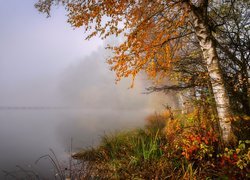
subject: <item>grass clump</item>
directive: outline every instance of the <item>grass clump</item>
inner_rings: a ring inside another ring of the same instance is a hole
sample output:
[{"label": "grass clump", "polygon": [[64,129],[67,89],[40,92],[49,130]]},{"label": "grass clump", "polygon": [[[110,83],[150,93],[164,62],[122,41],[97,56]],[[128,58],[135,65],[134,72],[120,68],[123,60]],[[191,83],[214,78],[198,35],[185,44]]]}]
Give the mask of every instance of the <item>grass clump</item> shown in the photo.
[{"label": "grass clump", "polygon": [[143,176],[153,176],[154,166],[160,166],[155,164],[156,163],[167,164],[159,161],[163,155],[163,153],[160,147],[162,140],[162,135],[159,130],[156,133],[142,129],[136,129],[136,130],[109,135],[105,135],[102,139],[101,144],[98,148],[94,149],[86,150],[75,155],[74,157],[88,162],[88,166],[91,168],[89,176],[93,177],[112,178],[117,179],[115,178],[128,177],[139,178]]},{"label": "grass clump", "polygon": [[156,171],[162,171],[168,163],[167,163],[166,159],[162,158],[164,156],[162,148],[165,143],[166,138],[163,132],[163,119],[156,116],[159,124],[154,126],[153,128],[147,127],[143,129],[135,129],[130,131],[126,131],[120,132],[114,134],[104,135],[98,148],[93,149],[85,150],[76,154],[74,158],[82,160],[88,164],[89,170],[86,176],[94,178],[101,177],[101,178],[118,179],[125,178],[141,179],[147,177],[155,178],[155,167],[160,168]]}]

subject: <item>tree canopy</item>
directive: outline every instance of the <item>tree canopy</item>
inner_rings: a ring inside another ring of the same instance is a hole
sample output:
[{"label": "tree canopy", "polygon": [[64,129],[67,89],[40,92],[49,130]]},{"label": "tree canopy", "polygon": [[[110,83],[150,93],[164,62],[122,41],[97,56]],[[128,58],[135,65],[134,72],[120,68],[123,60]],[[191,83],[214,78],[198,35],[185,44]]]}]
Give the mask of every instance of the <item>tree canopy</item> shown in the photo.
[{"label": "tree canopy", "polygon": [[99,34],[102,38],[112,35],[118,35],[122,34],[125,38],[125,42],[116,47],[110,47],[114,52],[114,56],[108,61],[111,65],[116,74],[119,81],[122,77],[127,77],[131,75],[134,78],[139,71],[142,70],[146,71],[149,75],[154,77],[160,72],[165,74],[167,69],[171,67],[171,62],[177,61],[180,57],[178,53],[183,46],[188,44],[187,37],[193,33],[189,27],[191,22],[187,19],[188,15],[188,7],[177,1],[143,1],[125,0],[117,1],[113,0],[107,1],[59,1],[61,0],[50,1],[42,0],[37,3],[36,6],[39,10],[48,14],[49,15],[51,5],[61,3],[65,5],[68,12],[68,22],[74,27],[79,27],[84,26],[86,31],[91,31],[87,39]]}]

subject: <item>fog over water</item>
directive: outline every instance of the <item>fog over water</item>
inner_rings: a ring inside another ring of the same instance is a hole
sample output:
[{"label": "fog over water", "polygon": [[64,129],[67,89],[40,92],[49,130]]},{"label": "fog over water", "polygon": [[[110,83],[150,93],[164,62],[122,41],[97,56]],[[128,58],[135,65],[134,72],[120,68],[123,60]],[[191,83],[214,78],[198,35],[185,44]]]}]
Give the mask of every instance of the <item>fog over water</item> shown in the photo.
[{"label": "fog over water", "polygon": [[[35,0],[13,0],[7,1],[1,0],[0,11],[0,104],[0,170],[15,170],[17,164],[28,168],[37,158],[49,152],[49,147],[55,151],[59,159],[64,159],[68,151],[71,137],[73,138],[73,148],[76,150],[83,147],[93,146],[97,144],[100,136],[105,132],[110,132],[121,129],[143,126],[144,117],[162,108],[163,102],[171,105],[171,101],[175,100],[174,97],[167,99],[164,95],[154,94],[148,95],[142,94],[148,83],[143,76],[138,77],[135,88],[129,90],[130,80],[124,80],[116,85],[114,73],[110,71],[105,59],[109,54],[104,48],[106,43],[97,38],[88,41],[84,40],[85,35],[81,29],[74,30],[67,24],[64,10],[59,8],[54,10],[51,18],[47,19],[36,11],[34,7]],[[50,173],[45,162],[41,162],[40,168]],[[48,169],[41,168],[43,166]]]}]

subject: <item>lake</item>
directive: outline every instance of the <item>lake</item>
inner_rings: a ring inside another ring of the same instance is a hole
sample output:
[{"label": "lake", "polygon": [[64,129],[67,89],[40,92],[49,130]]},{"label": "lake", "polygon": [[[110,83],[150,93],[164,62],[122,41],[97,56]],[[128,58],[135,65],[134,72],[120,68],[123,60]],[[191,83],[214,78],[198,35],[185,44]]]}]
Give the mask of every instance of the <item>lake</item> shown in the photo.
[{"label": "lake", "polygon": [[[122,109],[118,110],[106,109],[83,109],[79,108],[71,109],[64,108],[60,109],[46,108],[29,109],[25,108],[13,109],[0,109],[0,144],[0,169],[5,170],[9,172],[14,171],[21,171],[17,165],[26,170],[33,170],[40,173],[45,177],[51,177],[54,175],[54,171],[48,159],[41,159],[37,165],[33,163],[41,156],[50,153],[49,148],[53,149],[61,163],[67,163],[69,155],[71,137],[73,140],[73,152],[85,147],[96,146],[104,133],[108,133],[123,129],[138,127],[142,126],[144,117],[153,112],[150,110],[142,110]],[[3,177],[4,173],[1,173],[0,177]]]}]

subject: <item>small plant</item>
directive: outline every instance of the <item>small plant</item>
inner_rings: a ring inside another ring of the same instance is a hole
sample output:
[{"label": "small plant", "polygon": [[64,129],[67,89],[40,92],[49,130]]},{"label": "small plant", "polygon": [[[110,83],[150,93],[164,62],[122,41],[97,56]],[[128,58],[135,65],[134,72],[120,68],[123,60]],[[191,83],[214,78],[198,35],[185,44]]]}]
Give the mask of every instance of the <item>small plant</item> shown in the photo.
[{"label": "small plant", "polygon": [[183,173],[183,179],[195,180],[197,176],[197,169],[194,169],[193,164],[188,164],[186,168],[184,166],[182,167]]},{"label": "small plant", "polygon": [[154,158],[160,157],[162,154],[161,149],[159,147],[159,129],[154,136],[146,136],[146,138],[142,136],[142,137],[139,138],[139,143],[138,145],[142,152],[143,156],[143,160],[148,160]]},{"label": "small plant", "polygon": [[52,155],[51,154],[47,154],[40,157],[35,161],[35,165],[36,164],[42,159],[47,159],[47,157],[55,169],[55,175],[55,179],[57,179],[56,177],[57,177],[62,180],[63,179],[65,179],[65,175],[63,171],[63,169],[60,164],[58,160],[56,155],[52,149],[50,149],[50,153],[51,151]]},{"label": "small plant", "polygon": [[229,168],[227,167],[230,166],[236,169],[239,173],[244,174],[245,174],[245,177],[249,178],[250,176],[250,140],[247,140],[243,141],[239,141],[238,146],[234,148],[225,148],[223,153],[217,155],[217,156],[220,160],[220,166],[225,168]]},{"label": "small plant", "polygon": [[216,142],[217,144],[218,140],[218,137],[214,131],[212,130],[207,131],[205,128],[201,128],[198,132],[197,129],[193,128],[192,127],[192,131],[189,131],[189,133],[184,134],[182,143],[180,145],[183,152],[182,151],[182,155],[184,155],[187,160],[201,160],[205,158],[207,158],[207,159],[212,157],[215,151],[214,147]]}]

